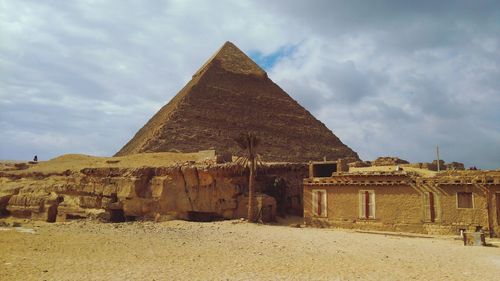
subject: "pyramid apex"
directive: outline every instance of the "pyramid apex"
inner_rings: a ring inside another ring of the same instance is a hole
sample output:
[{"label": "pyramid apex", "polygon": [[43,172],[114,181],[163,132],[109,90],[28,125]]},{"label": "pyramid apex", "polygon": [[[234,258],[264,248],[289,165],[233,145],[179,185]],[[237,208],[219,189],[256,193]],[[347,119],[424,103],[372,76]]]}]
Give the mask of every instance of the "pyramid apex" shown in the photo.
[{"label": "pyramid apex", "polygon": [[219,49],[216,53],[216,54],[224,50],[232,49],[236,49],[241,52],[242,52],[234,43],[230,41],[226,41]]},{"label": "pyramid apex", "polygon": [[246,75],[264,76],[265,77],[267,76],[266,72],[256,63],[242,51],[233,43],[227,40],[218,51],[196,72],[194,76],[201,74],[208,66],[216,62],[225,70],[229,72]]}]

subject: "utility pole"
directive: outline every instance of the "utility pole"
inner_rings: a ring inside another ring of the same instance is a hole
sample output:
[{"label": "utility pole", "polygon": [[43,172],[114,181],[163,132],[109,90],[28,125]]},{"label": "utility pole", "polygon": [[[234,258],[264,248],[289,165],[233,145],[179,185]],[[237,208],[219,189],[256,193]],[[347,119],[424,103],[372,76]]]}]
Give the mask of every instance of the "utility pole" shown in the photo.
[{"label": "utility pole", "polygon": [[437,158],[437,170],[439,173],[440,169],[440,162],[439,151],[439,147],[437,144],[436,148]]}]

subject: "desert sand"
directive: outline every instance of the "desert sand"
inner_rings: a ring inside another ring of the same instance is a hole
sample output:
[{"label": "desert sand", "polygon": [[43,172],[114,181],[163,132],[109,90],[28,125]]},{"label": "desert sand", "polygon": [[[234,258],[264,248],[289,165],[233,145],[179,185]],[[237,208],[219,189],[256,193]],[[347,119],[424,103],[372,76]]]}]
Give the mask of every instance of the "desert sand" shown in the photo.
[{"label": "desert sand", "polygon": [[181,221],[108,223],[82,220],[63,223],[51,223],[21,221],[21,227],[13,227],[12,220],[0,228],[0,280],[355,280],[498,280],[500,273],[500,239],[489,239],[490,247],[466,247],[455,237],[442,236],[431,238],[427,236],[413,237],[375,233],[361,233],[351,230],[323,229],[288,226],[286,221],[280,225],[268,225],[252,224],[238,220],[205,223]]}]

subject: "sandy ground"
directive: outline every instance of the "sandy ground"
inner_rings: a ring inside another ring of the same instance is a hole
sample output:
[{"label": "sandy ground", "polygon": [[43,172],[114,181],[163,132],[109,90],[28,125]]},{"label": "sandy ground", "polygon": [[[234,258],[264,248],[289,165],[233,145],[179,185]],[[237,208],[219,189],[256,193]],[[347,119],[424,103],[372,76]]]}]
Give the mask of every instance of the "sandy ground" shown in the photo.
[{"label": "sandy ground", "polygon": [[89,221],[77,221],[54,224],[24,221],[20,227],[0,226],[0,280],[354,280],[500,280],[500,240],[492,240],[494,247],[464,247],[461,242],[450,237],[428,238],[415,238],[378,234],[359,233],[354,231],[251,224],[240,221],[228,221],[205,223],[178,221],[160,222],[101,223]]}]

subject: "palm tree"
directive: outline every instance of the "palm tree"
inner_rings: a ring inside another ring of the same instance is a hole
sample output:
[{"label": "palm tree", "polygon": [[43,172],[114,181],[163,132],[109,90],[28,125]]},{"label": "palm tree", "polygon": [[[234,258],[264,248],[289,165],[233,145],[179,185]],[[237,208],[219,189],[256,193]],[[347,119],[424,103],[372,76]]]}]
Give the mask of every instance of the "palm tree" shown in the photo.
[{"label": "palm tree", "polygon": [[257,167],[257,163],[259,156],[256,152],[256,147],[260,144],[260,139],[252,132],[248,132],[242,133],[237,137],[236,136],[235,141],[240,148],[246,151],[246,155],[238,158],[236,162],[244,168],[248,168],[249,172],[249,179],[248,210],[247,219],[251,222],[255,222],[254,211],[254,178]]}]

